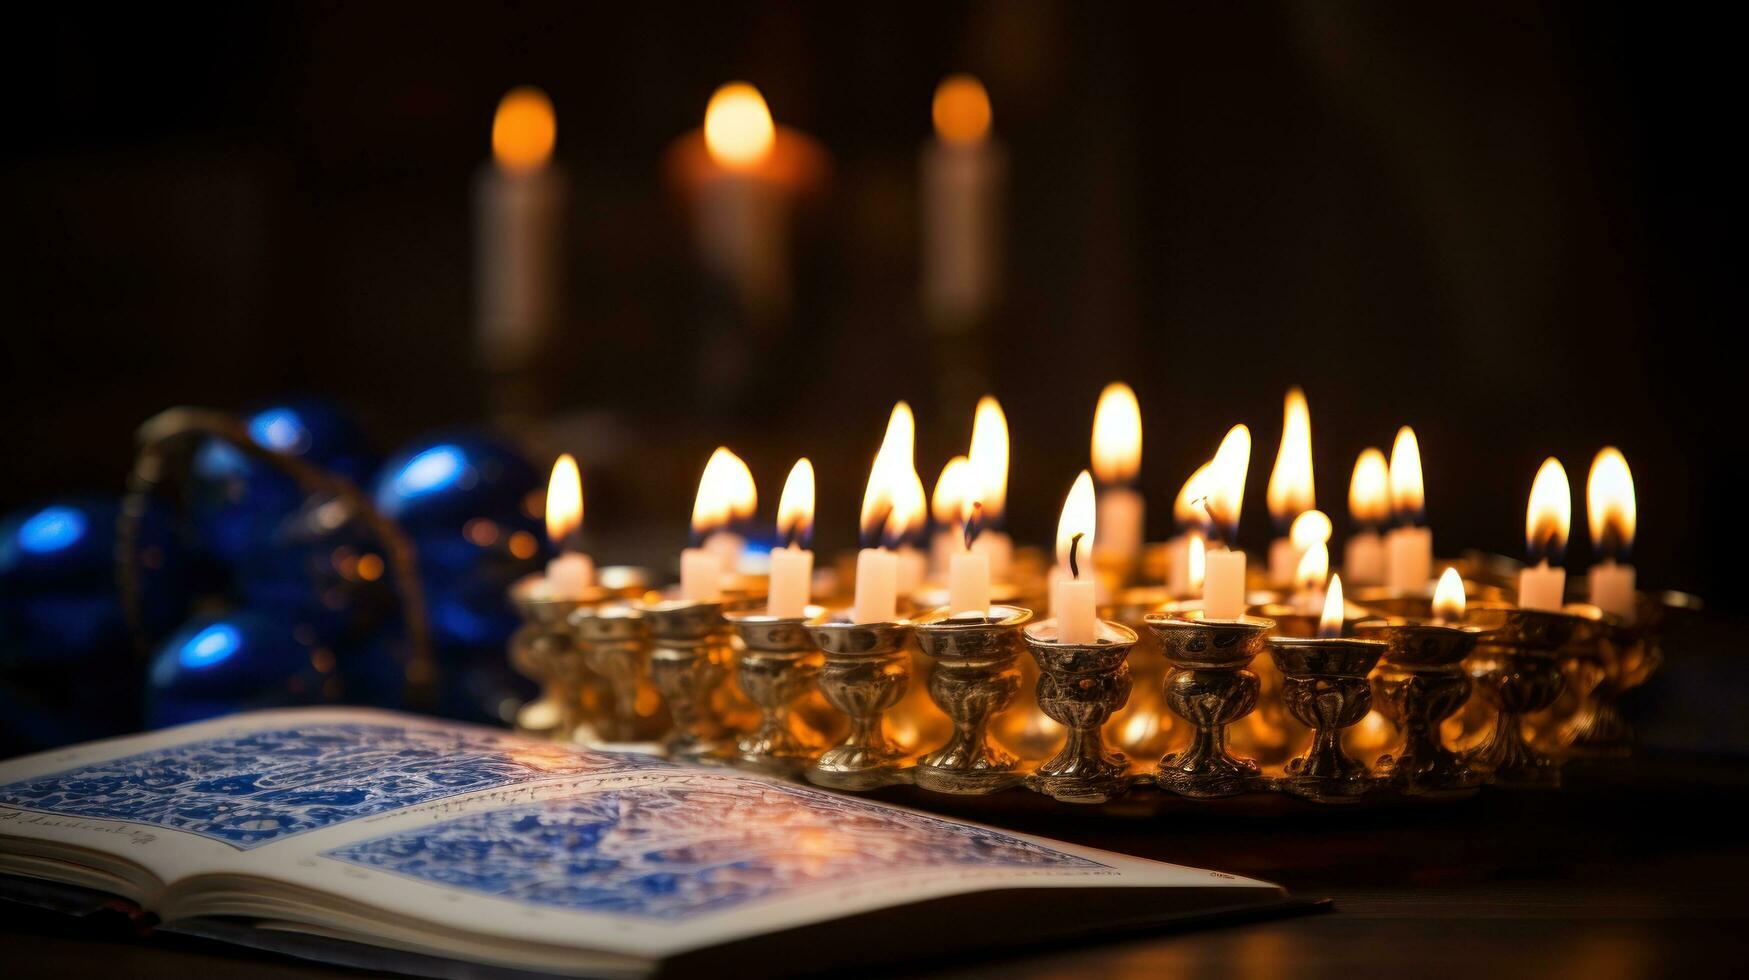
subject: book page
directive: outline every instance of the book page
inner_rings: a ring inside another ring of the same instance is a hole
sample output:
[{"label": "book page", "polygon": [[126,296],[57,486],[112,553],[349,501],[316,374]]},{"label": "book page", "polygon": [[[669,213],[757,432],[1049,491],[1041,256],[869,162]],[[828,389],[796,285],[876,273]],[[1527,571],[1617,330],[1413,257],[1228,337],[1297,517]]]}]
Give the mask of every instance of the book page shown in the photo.
[{"label": "book page", "polygon": [[236,914],[246,905],[263,915],[270,895],[202,899],[198,882],[247,875],[284,886],[279,892],[334,895],[327,920],[315,900],[303,899],[313,925],[346,921],[367,932],[369,917],[425,924],[433,935],[459,934],[655,957],[882,907],[988,888],[1105,886],[1274,888],[1264,883],[1038,839],[735,771],[678,765],[647,757],[564,747],[479,728],[377,711],[314,709],[254,714],[0,764],[0,834],[121,853],[169,882],[189,881],[182,893],[172,887],[176,914]]}]

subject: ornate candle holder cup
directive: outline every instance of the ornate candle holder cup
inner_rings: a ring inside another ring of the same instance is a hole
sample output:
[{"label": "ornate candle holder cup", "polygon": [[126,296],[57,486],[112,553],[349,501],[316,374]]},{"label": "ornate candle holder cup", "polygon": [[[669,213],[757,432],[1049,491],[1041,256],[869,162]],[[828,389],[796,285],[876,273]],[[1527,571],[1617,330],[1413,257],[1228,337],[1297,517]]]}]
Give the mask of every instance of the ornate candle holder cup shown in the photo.
[{"label": "ornate candle holder cup", "polygon": [[818,676],[819,690],[826,700],[849,719],[849,731],[843,741],[825,750],[805,773],[808,781],[835,789],[864,790],[904,782],[907,773],[905,751],[886,734],[883,714],[901,700],[909,684],[910,653],[906,646],[911,626],[906,621],[862,625],[835,619],[809,622],[805,628],[813,643],[823,652],[823,663]]},{"label": "ornate candle holder cup", "polygon": [[1023,637],[1040,669],[1036,698],[1044,712],[1067,729],[1067,741],[1055,756],[1039,766],[1027,782],[1036,789],[1064,802],[1102,803],[1122,794],[1129,786],[1128,761],[1124,755],[1107,747],[1100,728],[1128,700],[1133,682],[1128,657],[1139,638],[1134,630],[1117,623],[1100,621],[1100,635],[1095,643],[1073,644],[1060,642],[1055,619],[1025,627]]},{"label": "ornate candle holder cup", "polygon": [[1632,728],[1617,707],[1622,694],[1644,683],[1662,663],[1662,629],[1668,617],[1679,610],[1699,608],[1698,598],[1682,593],[1666,593],[1656,596],[1641,593],[1636,596],[1636,615],[1632,624],[1608,619],[1609,627],[1599,630],[1593,639],[1592,656],[1575,655],[1564,664],[1568,674],[1568,685],[1578,693],[1577,710],[1564,723],[1558,734],[1558,742],[1570,754],[1589,756],[1620,756],[1628,754],[1633,740]]},{"label": "ornate candle holder cup", "polygon": [[1472,792],[1483,782],[1483,776],[1443,743],[1440,724],[1468,701],[1473,685],[1463,666],[1482,632],[1478,627],[1396,618],[1381,618],[1360,622],[1355,632],[1385,642],[1383,662],[1374,682],[1374,696],[1384,713],[1401,731],[1401,743],[1377,761],[1378,775],[1409,795],[1462,795]]},{"label": "ornate candle holder cup", "polygon": [[1340,742],[1340,731],[1361,721],[1372,705],[1369,674],[1387,647],[1383,641],[1360,638],[1276,637],[1269,639],[1271,657],[1283,676],[1283,700],[1292,716],[1312,729],[1313,739],[1307,753],[1289,761],[1280,785],[1289,792],[1320,802],[1352,802],[1373,789],[1376,784],[1367,766],[1344,752]]},{"label": "ornate candle holder cup", "polygon": [[1155,780],[1165,790],[1191,798],[1215,798],[1262,788],[1260,768],[1254,760],[1232,757],[1226,746],[1226,726],[1249,713],[1257,703],[1259,677],[1246,668],[1263,649],[1267,632],[1275,626],[1273,620],[1250,616],[1229,620],[1204,619],[1200,612],[1160,613],[1148,614],[1146,624],[1159,638],[1170,669],[1165,684],[1166,701],[1172,711],[1195,726],[1192,742],[1186,749],[1163,756]]},{"label": "ornate candle holder cup", "polygon": [[814,686],[824,659],[807,630],[811,617],[778,618],[760,613],[730,613],[726,617],[745,647],[737,660],[735,673],[740,689],[760,710],[760,722],[755,730],[738,738],[737,760],[758,770],[797,775],[812,765],[824,744],[824,737],[791,709]]},{"label": "ornate candle holder cup", "polygon": [[673,600],[644,605],[642,611],[651,633],[650,675],[670,714],[672,723],[663,745],[671,757],[697,761],[720,761],[731,753],[733,748],[717,701],[733,660],[732,634],[723,617],[722,604]]},{"label": "ornate candle holder cup", "polygon": [[1488,770],[1497,784],[1527,786],[1559,786],[1559,761],[1534,748],[1524,737],[1524,716],[1550,707],[1559,696],[1565,681],[1556,653],[1586,620],[1564,612],[1528,610],[1491,603],[1468,608],[1466,622],[1486,629],[1466,665],[1470,675],[1497,712],[1490,735],[1465,756],[1468,764]]},{"label": "ornate candle holder cup", "polygon": [[649,679],[650,646],[649,626],[641,609],[628,603],[616,602],[576,608],[566,619],[585,664],[602,682],[603,703],[589,722],[601,742],[639,742],[657,736],[664,724],[661,702]]},{"label": "ornate candle holder cup", "polygon": [[989,730],[992,719],[1008,707],[1019,690],[1020,674],[1016,664],[1021,646],[1021,630],[1032,617],[1031,610],[1018,606],[992,605],[989,616],[948,617],[943,606],[914,625],[920,649],[935,662],[927,686],[933,702],[947,715],[954,726],[947,743],[919,758],[912,777],[918,787],[949,794],[982,795],[1020,784],[1023,776],[1016,771],[1017,757],[994,740]]},{"label": "ornate candle holder cup", "polygon": [[515,727],[519,733],[563,741],[592,737],[594,733],[581,730],[602,699],[602,694],[567,623],[567,617],[577,610],[612,598],[609,591],[595,587],[576,597],[555,598],[546,592],[544,576],[534,574],[517,581],[510,590],[511,601],[524,624],[511,636],[508,658],[515,669],[541,686],[540,695],[517,711]]}]

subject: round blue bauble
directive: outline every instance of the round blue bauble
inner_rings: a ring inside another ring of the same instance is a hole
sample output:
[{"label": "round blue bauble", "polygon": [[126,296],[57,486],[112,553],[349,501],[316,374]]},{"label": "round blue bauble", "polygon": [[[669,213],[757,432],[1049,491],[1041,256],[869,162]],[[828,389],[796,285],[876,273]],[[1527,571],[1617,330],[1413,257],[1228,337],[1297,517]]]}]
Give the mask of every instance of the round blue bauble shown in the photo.
[{"label": "round blue bauble", "polygon": [[196,617],[166,640],[150,664],[146,685],[145,714],[148,727],[157,728],[209,718],[244,710],[321,703],[335,665],[332,653],[303,640],[292,625],[248,611],[223,615]]},{"label": "round blue bauble", "polygon": [[477,430],[460,430],[429,435],[400,450],[385,463],[375,479],[374,491],[377,508],[416,538],[457,535],[474,519],[484,518],[519,528],[539,529],[542,515],[536,511],[545,479],[514,442],[494,433]]}]

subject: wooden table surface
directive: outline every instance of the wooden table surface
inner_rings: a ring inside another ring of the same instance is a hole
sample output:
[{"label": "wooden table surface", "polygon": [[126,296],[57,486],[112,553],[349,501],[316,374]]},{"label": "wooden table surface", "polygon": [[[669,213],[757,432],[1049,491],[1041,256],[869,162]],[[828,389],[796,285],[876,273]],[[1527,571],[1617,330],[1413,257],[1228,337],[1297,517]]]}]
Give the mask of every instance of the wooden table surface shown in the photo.
[{"label": "wooden table surface", "polygon": [[[1101,820],[1050,811],[1002,819],[1017,829],[1191,865],[1211,867],[1281,882],[1301,896],[1333,899],[1328,913],[1160,936],[918,965],[911,975],[964,978],[1177,977],[1540,976],[1597,979],[1749,975],[1749,906],[1742,883],[1749,879],[1749,766],[1719,758],[1658,756],[1568,767],[1568,787],[1558,792],[1487,792],[1469,801],[1390,811],[1304,810],[1239,814],[1190,806],[1151,819]],[[186,939],[96,936],[73,919],[29,912],[0,923],[5,975],[306,978],[360,974]],[[952,927],[1003,930],[1025,937],[1021,923],[963,923]],[[972,807],[966,814],[994,822],[999,815]]]}]

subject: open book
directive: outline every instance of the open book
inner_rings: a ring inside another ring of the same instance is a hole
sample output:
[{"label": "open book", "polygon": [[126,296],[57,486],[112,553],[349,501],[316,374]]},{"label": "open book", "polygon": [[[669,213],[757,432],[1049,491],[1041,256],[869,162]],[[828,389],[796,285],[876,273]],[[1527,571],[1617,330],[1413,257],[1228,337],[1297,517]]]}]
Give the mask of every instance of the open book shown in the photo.
[{"label": "open book", "polygon": [[456,961],[516,971],[619,977],[731,967],[779,972],[856,964],[1287,906],[1278,886],[1034,838],[730,770],[678,765],[647,756],[583,750],[432,719],[363,709],[305,709],[254,713],[34,755],[0,764],[0,874],[14,896],[68,885],[118,897],[170,928],[318,958],[406,972],[463,975]]}]

